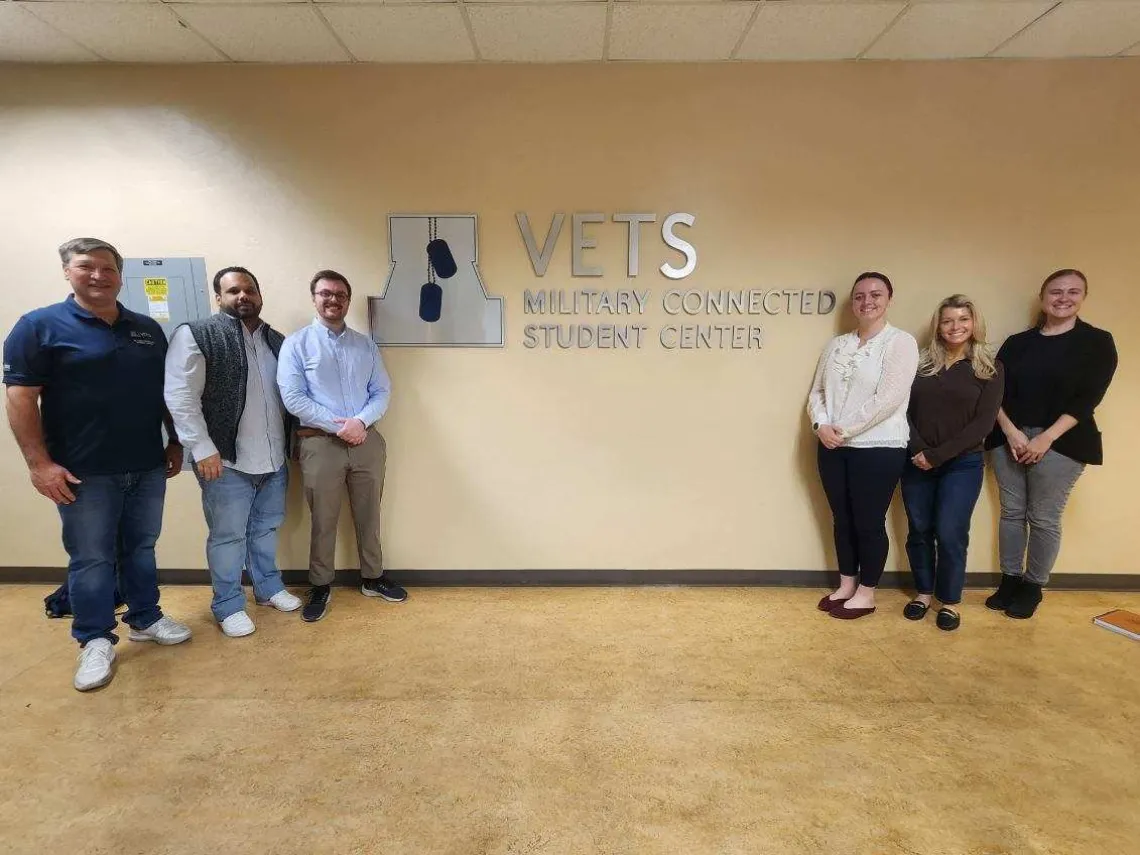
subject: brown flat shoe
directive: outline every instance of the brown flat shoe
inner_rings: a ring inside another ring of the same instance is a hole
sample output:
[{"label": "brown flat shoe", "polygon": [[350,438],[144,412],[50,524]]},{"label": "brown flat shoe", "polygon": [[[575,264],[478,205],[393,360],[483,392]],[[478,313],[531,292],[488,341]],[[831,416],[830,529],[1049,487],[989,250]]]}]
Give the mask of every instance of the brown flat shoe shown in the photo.
[{"label": "brown flat shoe", "polygon": [[876,607],[864,608],[851,608],[841,607],[830,610],[831,617],[849,620],[857,619],[875,613]]},{"label": "brown flat shoe", "polygon": [[848,599],[831,599],[829,595],[825,595],[819,602],[817,607],[820,611],[829,612],[843,604]]}]

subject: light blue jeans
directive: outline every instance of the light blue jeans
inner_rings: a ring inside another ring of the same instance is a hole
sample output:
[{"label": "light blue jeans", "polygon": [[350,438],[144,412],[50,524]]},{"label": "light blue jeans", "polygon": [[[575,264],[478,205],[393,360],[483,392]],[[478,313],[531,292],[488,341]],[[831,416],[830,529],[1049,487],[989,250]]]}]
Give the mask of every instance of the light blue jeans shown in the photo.
[{"label": "light blue jeans", "polygon": [[212,612],[218,622],[246,608],[245,596],[241,586],[243,569],[247,570],[257,601],[265,601],[285,588],[276,562],[277,532],[285,517],[288,471],[286,462],[277,472],[251,475],[223,465],[221,477],[211,482],[198,477],[202,492],[202,504],[209,531],[206,550],[213,591]]}]

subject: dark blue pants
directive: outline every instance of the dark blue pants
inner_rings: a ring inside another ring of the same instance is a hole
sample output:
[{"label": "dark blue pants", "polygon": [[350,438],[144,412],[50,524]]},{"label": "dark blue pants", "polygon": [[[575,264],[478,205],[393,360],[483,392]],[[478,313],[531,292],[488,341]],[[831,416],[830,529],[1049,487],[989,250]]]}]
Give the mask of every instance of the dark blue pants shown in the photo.
[{"label": "dark blue pants", "polygon": [[956,604],[960,602],[964,585],[971,518],[982,487],[984,467],[982,452],[959,456],[931,470],[922,470],[908,462],[902,477],[902,494],[909,525],[906,549],[918,593],[934,595],[943,604]]},{"label": "dark blue pants", "polygon": [[69,555],[68,588],[73,615],[72,635],[82,645],[102,636],[117,643],[115,609],[116,576],[128,609],[122,621],[135,629],[145,629],[162,617],[159,601],[155,545],[161,530],[166,484],[164,467],[143,472],[83,477],[81,484],[71,486],[77,498],[71,505],[59,505],[63,531],[63,544]]},{"label": "dark blue pants", "polygon": [[835,544],[839,571],[842,576],[857,577],[860,584],[870,587],[877,586],[883,573],[889,547],[885,521],[887,512],[907,457],[906,448],[852,448],[843,446],[830,450],[819,442],[817,454],[818,471],[832,512]]}]

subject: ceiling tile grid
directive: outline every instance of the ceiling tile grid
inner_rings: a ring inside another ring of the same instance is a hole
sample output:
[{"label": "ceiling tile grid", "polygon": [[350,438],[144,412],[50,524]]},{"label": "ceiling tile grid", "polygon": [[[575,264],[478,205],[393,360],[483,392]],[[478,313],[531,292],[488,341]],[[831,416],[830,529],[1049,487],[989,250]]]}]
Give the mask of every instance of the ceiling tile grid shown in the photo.
[{"label": "ceiling tile grid", "polygon": [[1140,57],[1140,0],[0,0],[0,63],[142,62],[149,63],[239,62],[243,63],[450,62],[523,63],[608,62],[730,62],[971,60],[990,58],[1028,60],[1079,57]]}]

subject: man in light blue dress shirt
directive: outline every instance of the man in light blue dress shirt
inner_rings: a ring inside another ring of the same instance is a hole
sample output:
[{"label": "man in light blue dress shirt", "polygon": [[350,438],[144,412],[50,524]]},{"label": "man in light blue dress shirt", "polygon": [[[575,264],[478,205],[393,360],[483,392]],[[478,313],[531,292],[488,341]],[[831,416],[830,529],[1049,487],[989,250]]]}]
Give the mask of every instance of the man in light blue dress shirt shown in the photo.
[{"label": "man in light blue dress shirt", "polygon": [[281,348],[276,376],[284,405],[298,420],[299,453],[305,497],[311,513],[310,592],[301,617],[308,622],[320,620],[327,612],[335,570],[335,545],[343,488],[347,488],[358,545],[363,595],[402,603],[407,597],[405,590],[383,575],[380,529],[380,509],[386,465],[386,442],[375,426],[386,412],[390,396],[390,380],[375,343],[368,337],[349,328],[345,321],[351,299],[351,286],[344,276],[332,270],[321,270],[314,276],[309,285],[317,316],[311,324],[287,337]]}]

